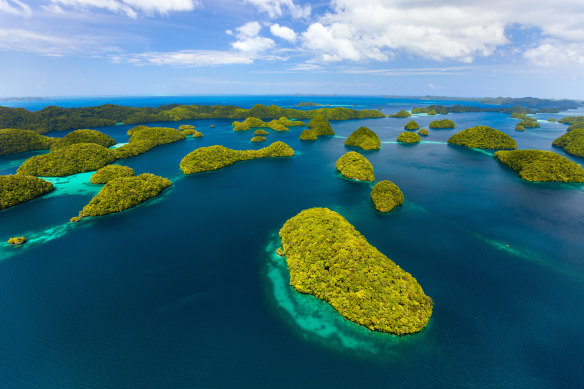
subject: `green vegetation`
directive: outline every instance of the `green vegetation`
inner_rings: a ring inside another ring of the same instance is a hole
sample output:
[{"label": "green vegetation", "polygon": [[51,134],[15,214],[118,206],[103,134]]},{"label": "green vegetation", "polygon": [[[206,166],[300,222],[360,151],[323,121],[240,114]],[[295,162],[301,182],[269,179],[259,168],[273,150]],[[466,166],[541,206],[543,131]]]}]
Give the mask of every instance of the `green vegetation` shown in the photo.
[{"label": "green vegetation", "polygon": [[260,119],[253,117],[249,117],[242,122],[236,121],[232,123],[234,131],[244,131],[248,130],[252,128],[270,128],[276,131],[289,131],[289,126],[302,126],[306,124],[298,121],[292,121],[283,116],[277,120],[273,120],[267,123]]},{"label": "green vegetation", "polygon": [[448,143],[451,144],[473,148],[503,150],[512,150],[517,148],[517,144],[513,138],[503,132],[487,126],[478,126],[466,129],[452,136],[448,139]]},{"label": "green vegetation", "polygon": [[373,167],[369,161],[359,153],[352,151],[346,153],[337,160],[336,165],[337,170],[345,177],[351,179],[363,181],[374,181],[374,174]]},{"label": "green vegetation", "polygon": [[0,132],[0,156],[24,152],[49,149],[52,143],[58,139],[54,138],[50,138],[31,131],[18,129],[2,129]]},{"label": "green vegetation", "polygon": [[266,131],[261,129],[259,129],[254,132],[254,135],[259,136],[263,136],[268,135],[270,134]]},{"label": "green vegetation", "polygon": [[136,175],[133,169],[129,167],[120,165],[108,165],[96,171],[90,178],[90,182],[94,184],[105,184],[115,178],[124,177],[132,177]]},{"label": "green vegetation", "polygon": [[266,138],[263,136],[255,136],[251,138],[251,142],[261,142],[266,141]]},{"label": "green vegetation", "polygon": [[557,119],[553,118],[551,118],[547,120],[549,121],[547,122],[557,122]]},{"label": "green vegetation", "polygon": [[525,131],[525,127],[523,125],[519,124],[517,124],[515,128],[516,131]]},{"label": "green vegetation", "polygon": [[312,141],[317,140],[318,137],[315,131],[310,129],[306,129],[300,134],[300,138],[301,140]]},{"label": "green vegetation", "polygon": [[172,143],[181,140],[186,139],[186,135],[177,129],[172,128],[158,127],[137,126],[127,131],[129,136],[130,136],[129,143],[116,149],[113,149],[114,154],[117,159],[122,159],[138,155],[146,152],[157,146]]},{"label": "green vegetation", "polygon": [[567,116],[562,118],[557,122],[564,124],[569,124],[571,125],[579,123],[584,123],[584,116]]},{"label": "green vegetation", "polygon": [[180,167],[184,174],[193,174],[208,171],[216,170],[240,161],[249,160],[259,158],[288,157],[294,156],[294,150],[284,142],[278,141],[273,143],[269,146],[258,150],[234,150],[219,145],[199,148],[190,153],[183,158],[180,163]]},{"label": "green vegetation", "polygon": [[317,136],[329,136],[336,135],[330,124],[327,118],[321,115],[316,115],[308,124],[308,128],[315,132]]},{"label": "green vegetation", "polygon": [[540,124],[536,120],[532,118],[528,118],[527,120],[524,120],[518,123],[517,126],[522,126],[525,128],[539,128],[540,126]]},{"label": "green vegetation", "polygon": [[203,135],[202,133],[196,130],[194,126],[190,125],[182,125],[178,127],[180,128],[179,129],[183,135],[187,136],[190,135],[194,138],[202,137]]},{"label": "green vegetation", "polygon": [[395,114],[391,115],[389,115],[389,117],[396,118],[406,118],[411,116],[412,115],[408,112],[404,110],[401,110]]},{"label": "green vegetation", "polygon": [[447,107],[432,105],[431,105],[427,107],[416,107],[411,110],[412,115],[413,114],[418,114],[437,115],[438,113],[443,114],[448,114],[449,112]]},{"label": "green vegetation", "polygon": [[574,124],[573,124],[568,127],[567,130],[568,132],[573,130],[576,129],[584,129],[584,122],[579,122]]},{"label": "green vegetation", "polygon": [[94,143],[102,146],[107,148],[116,144],[117,143],[114,139],[107,135],[101,132],[96,130],[86,129],[79,129],[71,132],[64,137],[54,142],[51,146],[52,150],[69,146],[73,144],[84,143]]},{"label": "green vegetation", "polygon": [[173,184],[169,180],[149,173],[145,173],[134,177],[123,177],[115,178],[107,183],[100,191],[80,212],[79,217],[94,216],[104,215],[125,210],[134,207],[150,198],[157,196],[166,188]]},{"label": "green vegetation", "polygon": [[426,295],[416,279],[402,269],[374,247],[342,216],[326,208],[312,208],[303,211],[286,222],[280,231],[280,236],[290,275],[290,285],[301,293],[310,294],[327,302],[344,317],[371,330],[403,335],[421,331],[427,324],[432,313],[433,303],[431,298]]},{"label": "green vegetation", "polygon": [[565,134],[554,140],[552,144],[557,147],[563,148],[566,152],[572,155],[580,157],[584,157],[584,129],[575,129]]},{"label": "green vegetation", "polygon": [[[196,126],[192,125],[184,124],[186,125],[181,125],[179,126],[179,130],[183,132],[186,131],[194,130]],[[192,135],[190,134],[184,134],[187,135]]]},{"label": "green vegetation", "polygon": [[11,207],[24,202],[34,199],[53,190],[53,184],[37,177],[21,175],[9,175],[5,176],[0,176],[0,210]]},{"label": "green vegetation", "polygon": [[373,188],[371,192],[371,198],[373,202],[376,209],[380,212],[389,212],[395,207],[404,203],[404,196],[402,192],[397,185],[388,180],[384,180],[377,183]]},{"label": "green vegetation", "polygon": [[284,126],[289,127],[301,126],[305,126],[306,124],[307,123],[297,120],[289,120],[289,119],[285,117],[282,117],[278,119],[278,122]]},{"label": "green vegetation", "polygon": [[[426,107],[416,107],[411,110],[412,114],[426,113],[429,114],[441,114],[475,112],[494,112],[512,114],[516,119],[520,115],[543,113],[556,113],[568,109],[574,109],[581,105],[567,104],[563,104],[559,101],[548,100],[544,102],[539,99],[534,99],[540,102],[532,102],[521,99],[507,99],[505,103],[501,103],[502,100],[495,101],[494,99],[485,98],[487,99],[470,99],[467,101],[478,101],[485,104],[508,105],[505,107],[484,107],[456,105],[447,107],[442,105],[430,105]],[[573,108],[568,108],[569,105]]]},{"label": "green vegetation", "polygon": [[107,104],[98,107],[66,108],[51,106],[39,111],[31,112],[23,108],[16,108],[0,107],[0,128],[12,128],[32,130],[39,133],[46,133],[51,131],[116,125],[117,123],[130,124],[201,119],[244,119],[250,117],[254,117],[266,119],[277,119],[283,117],[299,119],[310,119],[317,115],[323,116],[329,120],[342,120],[386,117],[377,110],[358,110],[341,107],[329,108],[320,108],[312,110],[302,110],[257,104],[250,109],[244,109],[234,106],[212,105],[182,105],[174,104],[160,106],[156,108],[148,107],[127,107]]},{"label": "green vegetation", "polygon": [[314,106],[322,106],[322,104],[311,102],[301,102],[296,105],[297,106],[301,107]]},{"label": "green vegetation", "polygon": [[26,237],[22,236],[18,237],[13,237],[9,239],[8,238],[8,243],[12,245],[21,245],[27,242],[27,241]]},{"label": "green vegetation", "polygon": [[513,119],[526,120],[533,120],[533,118],[526,116],[528,115],[524,112],[514,112],[509,116]]},{"label": "green vegetation", "polygon": [[351,146],[358,147],[364,150],[376,150],[380,149],[380,140],[375,132],[366,127],[361,127],[356,130],[349,136],[345,142],[345,146]]},{"label": "green vegetation", "polygon": [[550,151],[534,150],[512,150],[510,151],[497,151],[494,156],[502,163],[517,171],[519,176],[527,181],[542,182],[584,182],[584,170],[579,164],[575,163],[560,155]]},{"label": "green vegetation", "polygon": [[455,124],[452,120],[448,119],[444,119],[442,120],[432,121],[429,126],[432,129],[451,129],[455,128]]},{"label": "green vegetation", "polygon": [[406,131],[402,133],[397,137],[397,141],[402,143],[406,143],[410,144],[417,143],[421,141],[421,139],[420,135],[411,132]]},{"label": "green vegetation", "polygon": [[407,130],[408,130],[412,131],[417,130],[420,128],[418,123],[413,120],[411,120],[403,127]]},{"label": "green vegetation", "polygon": [[61,177],[96,170],[115,161],[115,156],[114,151],[93,143],[79,143],[54,150],[47,154],[34,156],[26,160],[17,170],[17,174],[22,175],[49,177]]},{"label": "green vegetation", "polygon": [[418,131],[418,134],[424,136],[428,136],[429,134],[428,130],[424,128],[423,128]]}]

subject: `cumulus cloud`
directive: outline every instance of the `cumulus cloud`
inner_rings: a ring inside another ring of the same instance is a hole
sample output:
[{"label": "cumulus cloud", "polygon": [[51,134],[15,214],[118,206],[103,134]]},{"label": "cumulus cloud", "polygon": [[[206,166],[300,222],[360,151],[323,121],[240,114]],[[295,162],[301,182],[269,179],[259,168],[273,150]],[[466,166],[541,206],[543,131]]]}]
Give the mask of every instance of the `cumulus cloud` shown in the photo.
[{"label": "cumulus cloud", "polygon": [[281,26],[278,24],[272,24],[270,27],[270,31],[273,35],[283,39],[289,42],[294,43],[296,40],[297,36],[295,32],[290,28],[285,26]]},{"label": "cumulus cloud", "polygon": [[181,67],[198,67],[222,65],[243,64],[249,64],[253,63],[253,58],[241,53],[223,51],[207,50],[183,50],[174,52],[150,52],[125,56],[113,56],[114,62],[124,62],[142,65],[148,64],[153,65],[167,65]]},{"label": "cumulus cloud", "polygon": [[244,0],[248,3],[250,3],[257,7],[262,12],[267,13],[270,17],[274,18],[283,16],[285,8],[289,11],[291,16],[296,19],[306,19],[310,17],[311,12],[311,8],[310,4],[306,4],[303,6],[295,4],[293,0]]},{"label": "cumulus cloud", "polygon": [[201,4],[199,0],[51,0],[53,4],[83,9],[88,8],[98,8],[105,9],[111,12],[126,14],[129,17],[136,18],[141,14],[149,15],[158,14],[167,14],[172,12],[187,11],[191,11]]},{"label": "cumulus cloud", "polygon": [[[545,37],[573,43],[584,43],[584,0],[556,0],[552,2],[540,0],[515,0],[511,2],[504,0],[445,0],[440,2],[425,0],[332,0],[330,11],[311,24],[301,37],[302,45],[321,61],[328,62],[348,60],[353,62],[366,60],[385,61],[397,55],[419,57],[438,61],[453,60],[469,63],[478,57],[493,55],[498,48],[510,43],[505,31],[511,24],[538,29]],[[530,57],[536,54],[533,48],[526,56]],[[540,52],[547,48],[541,47]]]},{"label": "cumulus cloud", "polygon": [[524,57],[533,64],[538,66],[562,68],[577,66],[581,68],[584,66],[584,43],[564,43],[557,41],[546,41],[536,47],[529,49],[524,52]]},{"label": "cumulus cloud", "polygon": [[249,22],[237,28],[235,34],[237,41],[233,42],[232,47],[239,51],[250,53],[260,53],[274,47],[275,43],[272,39],[259,36],[260,31],[262,27],[259,23],[254,21],[255,22]]},{"label": "cumulus cloud", "polygon": [[32,14],[31,8],[25,3],[19,0],[0,0],[0,12],[4,12],[9,14],[27,17],[31,16]]}]

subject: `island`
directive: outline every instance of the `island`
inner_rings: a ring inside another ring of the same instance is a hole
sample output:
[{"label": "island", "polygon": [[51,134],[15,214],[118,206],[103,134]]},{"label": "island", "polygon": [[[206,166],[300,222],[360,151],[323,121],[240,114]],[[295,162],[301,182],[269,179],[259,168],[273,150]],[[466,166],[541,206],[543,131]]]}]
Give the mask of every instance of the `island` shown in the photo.
[{"label": "island", "polygon": [[395,207],[403,204],[404,200],[404,195],[397,185],[390,181],[385,180],[377,183],[372,189],[371,194],[371,198],[377,211],[384,213],[390,212]]},{"label": "island", "polygon": [[313,141],[317,140],[318,137],[316,132],[313,130],[309,129],[305,129],[300,135],[300,140],[309,141]]},{"label": "island", "polygon": [[159,127],[149,127],[141,125],[128,130],[127,134],[130,136],[129,143],[113,150],[114,154],[117,159],[123,159],[142,154],[157,146],[167,144],[186,139],[186,135],[179,130],[173,128]]},{"label": "island", "polygon": [[0,156],[24,152],[42,150],[46,150],[50,148],[52,143],[58,140],[58,138],[52,138],[44,136],[32,131],[17,129],[2,129],[0,132]]},{"label": "island", "polygon": [[277,120],[273,120],[267,123],[262,120],[255,117],[247,117],[243,122],[235,121],[232,123],[234,131],[245,131],[254,128],[270,128],[276,131],[284,132],[289,131],[288,127],[293,126],[303,126],[307,124],[299,121],[292,121],[286,118],[287,117],[282,117]]},{"label": "island", "polygon": [[364,150],[380,150],[380,140],[377,134],[373,131],[366,127],[361,127],[356,130],[347,138],[345,142],[345,146],[359,147]]},{"label": "island", "polygon": [[114,151],[94,143],[79,143],[52,150],[50,153],[31,157],[24,162],[17,170],[17,175],[22,175],[48,177],[61,177],[96,170],[114,162],[116,158]]},{"label": "island", "polygon": [[18,175],[6,175],[4,176],[0,176],[0,210],[8,208],[28,201],[43,195],[52,191],[54,188],[52,183],[34,176]]},{"label": "island", "polygon": [[414,131],[419,129],[420,128],[418,123],[416,121],[412,120],[411,119],[404,127],[404,129],[407,130]]},{"label": "island", "polygon": [[401,143],[412,144],[417,143],[421,141],[421,136],[416,133],[405,131],[398,135],[397,140],[397,141]]},{"label": "island", "polygon": [[534,182],[570,182],[579,183],[584,182],[584,170],[582,166],[556,153],[550,151],[534,150],[510,150],[508,151],[497,151],[494,156],[502,163],[515,170],[522,179]]},{"label": "island", "polygon": [[117,143],[114,139],[107,135],[101,132],[96,130],[86,129],[80,129],[71,132],[64,137],[52,143],[51,150],[65,147],[69,146],[73,144],[84,143],[92,143],[100,145],[107,148],[116,144]]},{"label": "island", "polygon": [[336,135],[330,124],[329,120],[325,116],[321,115],[316,115],[308,124],[308,128],[315,132],[317,136],[331,136]]},{"label": "island", "polygon": [[220,169],[240,161],[262,158],[269,158],[290,157],[294,156],[294,150],[284,142],[277,141],[268,146],[258,150],[235,150],[222,146],[218,145],[199,148],[188,154],[180,161],[180,168],[184,174],[193,174]]},{"label": "island", "polygon": [[395,118],[404,118],[411,117],[411,115],[408,111],[402,110],[401,110],[395,114],[391,115],[388,115],[388,117]]},{"label": "island", "polygon": [[455,124],[452,120],[448,119],[442,119],[444,120],[440,120],[432,121],[429,126],[432,129],[451,129],[455,128]]},{"label": "island", "polygon": [[301,212],[287,221],[280,231],[282,250],[285,255],[290,275],[290,285],[299,292],[312,295],[327,302],[341,315],[351,321],[374,331],[403,335],[419,332],[426,326],[432,314],[433,302],[425,293],[415,278],[401,268],[374,247],[341,215],[326,208],[311,208]]},{"label": "island", "polygon": [[105,185],[98,193],[82,210],[79,214],[79,217],[100,216],[122,211],[136,206],[153,197],[157,196],[166,188],[172,185],[170,180],[149,173],[145,173],[132,177],[121,177],[115,178],[105,184]]},{"label": "island", "polygon": [[19,236],[21,237],[13,237],[9,239],[8,240],[7,242],[11,245],[15,246],[19,246],[24,244],[27,242],[27,238],[23,236]]},{"label": "island", "polygon": [[423,128],[421,129],[417,132],[417,133],[422,136],[429,136],[429,131],[427,129]]},{"label": "island", "polygon": [[522,125],[521,124],[517,124],[515,128],[515,131],[525,131],[525,127]]},{"label": "island", "polygon": [[487,126],[475,126],[477,127],[468,128],[453,135],[448,139],[448,143],[450,144],[472,148],[503,150],[512,150],[517,149],[517,143],[513,138],[503,132]]},{"label": "island", "polygon": [[[183,132],[188,131],[194,130],[196,127],[194,125],[184,124],[179,126],[179,131]],[[191,135],[189,134],[184,134],[187,135]]]},{"label": "island", "polygon": [[90,182],[94,184],[105,184],[115,178],[124,177],[132,177],[136,175],[133,169],[129,167],[120,165],[108,165],[96,171],[90,178]]},{"label": "island", "polygon": [[518,123],[517,126],[522,126],[525,128],[537,128],[541,127],[539,123],[535,119],[531,118],[526,119],[528,120],[524,120]]},{"label": "island", "polygon": [[374,172],[373,167],[369,161],[365,157],[358,153],[350,150],[339,158],[336,163],[336,168],[344,177],[355,180],[362,181],[374,181]]},{"label": "island", "polygon": [[584,125],[584,116],[567,116],[562,118],[557,122],[564,124],[575,125],[573,124],[583,123]]},{"label": "island", "polygon": [[575,129],[565,134],[554,140],[552,144],[557,147],[561,148],[569,154],[580,157],[584,157],[584,128],[580,129]]},{"label": "island", "polygon": [[254,135],[259,136],[263,136],[268,135],[270,134],[266,131],[262,129],[259,129],[254,132]]},{"label": "island", "polygon": [[301,102],[294,106],[303,107],[310,107],[317,106],[321,106],[323,105],[318,103],[312,102]]},{"label": "island", "polygon": [[262,142],[266,141],[266,137],[262,136],[255,136],[251,138],[251,142]]},{"label": "island", "polygon": [[191,125],[181,125],[180,127],[179,125],[179,130],[182,134],[186,136],[190,135],[194,138],[202,137],[203,135],[202,133],[195,129],[195,126]]}]

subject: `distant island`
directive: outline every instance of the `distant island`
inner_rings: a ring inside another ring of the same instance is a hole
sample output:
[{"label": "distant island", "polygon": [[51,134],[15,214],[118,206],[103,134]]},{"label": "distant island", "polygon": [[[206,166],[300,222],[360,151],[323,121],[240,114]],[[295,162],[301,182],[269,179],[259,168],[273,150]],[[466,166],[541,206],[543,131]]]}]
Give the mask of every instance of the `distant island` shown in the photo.
[{"label": "distant island", "polygon": [[432,313],[433,303],[431,298],[426,295],[416,279],[397,265],[374,247],[341,215],[326,208],[312,208],[301,212],[288,220],[280,230],[282,245],[281,252],[286,258],[290,275],[290,285],[299,292],[312,295],[327,302],[340,314],[349,320],[372,330],[402,335],[419,332],[426,326]]}]

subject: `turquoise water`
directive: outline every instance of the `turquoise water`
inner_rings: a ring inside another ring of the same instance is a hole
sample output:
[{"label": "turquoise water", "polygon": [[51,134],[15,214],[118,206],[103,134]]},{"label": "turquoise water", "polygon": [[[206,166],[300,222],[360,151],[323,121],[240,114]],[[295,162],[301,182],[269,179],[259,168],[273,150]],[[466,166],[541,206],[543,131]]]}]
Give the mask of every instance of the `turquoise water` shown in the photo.
[{"label": "turquoise water", "polygon": [[[457,387],[582,388],[584,381],[580,358],[584,351],[584,261],[582,237],[584,230],[583,185],[526,183],[493,159],[492,153],[450,146],[444,142],[457,130],[434,130],[417,145],[401,145],[394,141],[408,119],[386,118],[332,123],[338,136],[311,143],[299,142],[300,127],[283,134],[270,131],[269,141],[284,140],[298,152],[292,159],[246,161],[211,173],[184,177],[177,166],[184,155],[198,147],[219,144],[238,149],[263,147],[249,143],[252,133],[233,133],[229,120],[198,120],[164,125],[194,124],[205,136],[155,148],[147,153],[121,162],[139,173],[149,172],[172,179],[173,185],[158,198],[119,214],[68,223],[101,187],[87,182],[91,172],[53,180],[57,189],[47,196],[0,212],[0,242],[17,235],[31,236],[31,243],[15,248],[0,243],[0,351],[0,388],[172,388]],[[285,261],[274,254],[281,225],[301,210],[322,205],[341,213],[375,246],[416,278],[436,305],[430,324],[421,333],[404,337],[372,333],[343,319],[325,303],[290,289]],[[390,179],[400,186],[406,197],[404,205],[387,215],[376,214],[369,200],[371,185],[340,179],[333,165],[345,151],[344,138],[364,124],[382,137],[382,150],[364,153],[373,164],[377,180]],[[501,113],[449,114],[459,129],[481,124],[501,129],[514,137],[521,148],[553,149],[550,142],[565,131],[564,125],[542,121],[542,128],[513,132],[516,121]],[[0,174],[10,174],[33,152],[0,158]],[[388,113],[426,103],[394,100],[383,107]],[[100,129],[124,144],[129,125]],[[361,99],[363,107],[378,107],[379,98]],[[321,98],[324,103],[346,103],[348,98]],[[436,117],[416,116],[423,128]],[[537,115],[541,120],[564,115]],[[311,96],[296,101],[316,101]]]}]

